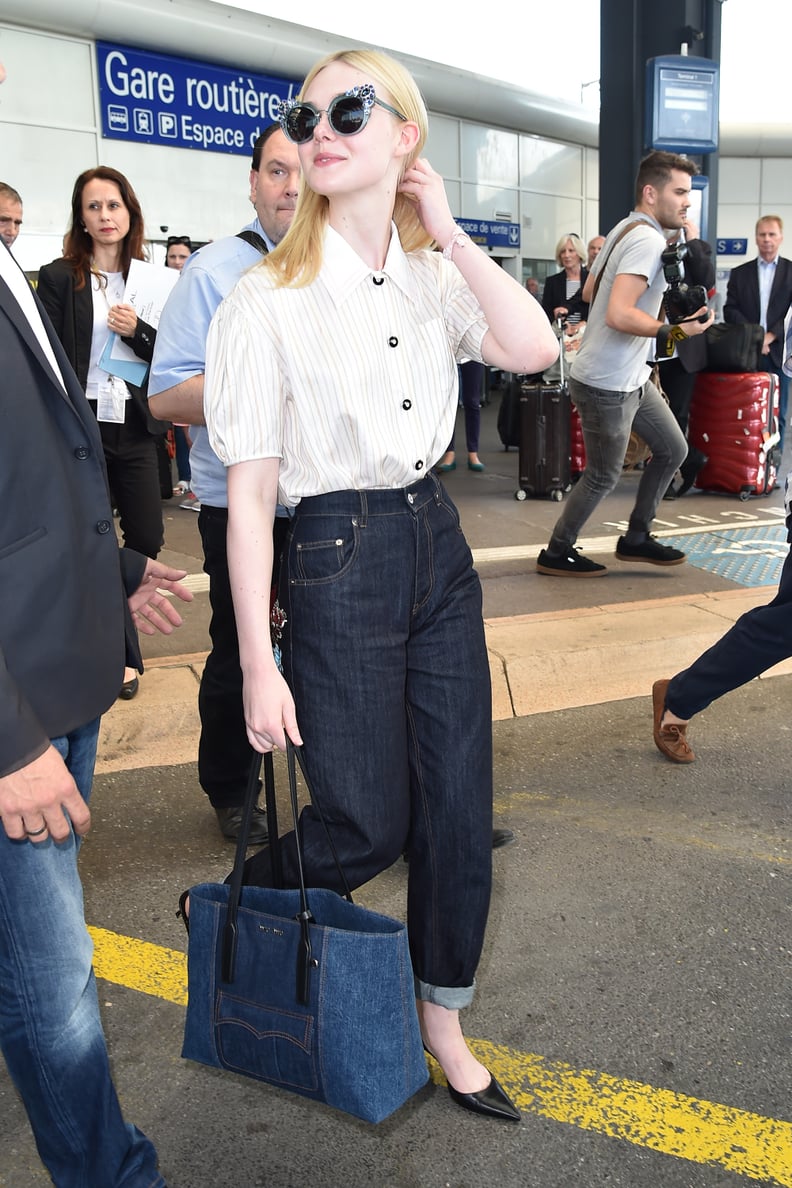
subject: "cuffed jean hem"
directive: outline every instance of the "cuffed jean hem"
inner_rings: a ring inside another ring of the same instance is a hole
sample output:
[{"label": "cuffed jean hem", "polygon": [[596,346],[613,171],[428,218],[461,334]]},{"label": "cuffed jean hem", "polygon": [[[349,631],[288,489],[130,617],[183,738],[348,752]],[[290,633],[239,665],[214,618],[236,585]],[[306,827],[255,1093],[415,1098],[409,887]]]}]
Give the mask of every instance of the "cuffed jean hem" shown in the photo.
[{"label": "cuffed jean hem", "polygon": [[474,996],[476,985],[475,981],[470,987],[439,987],[422,981],[416,977],[414,979],[416,999],[442,1006],[450,1010],[462,1009],[471,1005]]}]

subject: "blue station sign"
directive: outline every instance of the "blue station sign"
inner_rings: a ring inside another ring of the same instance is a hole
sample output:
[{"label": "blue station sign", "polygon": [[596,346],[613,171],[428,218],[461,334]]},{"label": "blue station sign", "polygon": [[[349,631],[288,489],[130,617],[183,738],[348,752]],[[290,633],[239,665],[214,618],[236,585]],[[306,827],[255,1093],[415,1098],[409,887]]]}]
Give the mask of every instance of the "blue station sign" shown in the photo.
[{"label": "blue station sign", "polygon": [[716,240],[716,253],[719,255],[746,255],[748,251],[748,238],[723,238]]},{"label": "blue station sign", "polygon": [[476,220],[456,219],[457,224],[478,245],[484,247],[503,247],[518,250],[520,246],[520,225],[517,223],[486,220]]},{"label": "blue station sign", "polygon": [[300,82],[250,73],[98,41],[96,45],[103,137],[116,139],[248,156],[260,132],[275,121],[279,103],[295,94]]}]

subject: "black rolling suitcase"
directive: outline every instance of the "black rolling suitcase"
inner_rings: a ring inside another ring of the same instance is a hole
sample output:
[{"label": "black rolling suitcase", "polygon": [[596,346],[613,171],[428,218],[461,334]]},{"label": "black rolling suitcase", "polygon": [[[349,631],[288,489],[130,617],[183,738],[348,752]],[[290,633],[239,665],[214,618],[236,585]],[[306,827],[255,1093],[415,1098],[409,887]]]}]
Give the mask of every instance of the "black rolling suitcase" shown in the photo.
[{"label": "black rolling suitcase", "polygon": [[549,496],[559,502],[571,486],[571,402],[564,375],[563,347],[560,356],[561,376],[560,382],[552,384],[529,382],[522,382],[520,393],[519,486],[514,495],[518,499]]}]

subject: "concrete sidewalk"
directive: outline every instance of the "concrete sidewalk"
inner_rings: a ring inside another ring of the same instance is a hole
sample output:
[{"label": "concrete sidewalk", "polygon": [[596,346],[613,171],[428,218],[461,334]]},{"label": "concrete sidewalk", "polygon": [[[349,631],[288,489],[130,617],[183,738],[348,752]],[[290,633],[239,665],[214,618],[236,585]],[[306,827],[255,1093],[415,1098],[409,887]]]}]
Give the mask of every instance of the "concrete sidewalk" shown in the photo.
[{"label": "concrete sidewalk", "polygon": [[[744,611],[768,601],[774,592],[764,587],[695,594],[488,619],[485,623],[493,690],[493,720],[498,721],[649,695],[653,681],[681,670],[714,643]],[[197,697],[206,651],[147,661],[138,696],[132,702],[117,702],[103,718],[97,772],[104,773],[158,765],[165,766],[195,762],[199,731]],[[768,676],[792,673],[792,659],[771,669]]]}]

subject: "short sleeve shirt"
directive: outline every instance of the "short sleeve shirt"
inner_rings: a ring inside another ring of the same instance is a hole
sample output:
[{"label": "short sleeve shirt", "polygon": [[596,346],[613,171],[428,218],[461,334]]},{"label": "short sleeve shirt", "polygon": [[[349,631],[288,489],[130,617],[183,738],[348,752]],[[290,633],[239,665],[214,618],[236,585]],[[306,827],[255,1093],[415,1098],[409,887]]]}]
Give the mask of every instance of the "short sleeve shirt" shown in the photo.
[{"label": "short sleeve shirt", "polygon": [[322,267],[316,280],[308,286],[278,286],[271,269],[261,266],[245,276],[218,309],[209,331],[204,404],[211,445],[226,465],[268,457],[280,458],[280,501],[294,507],[301,498],[336,490],[405,487],[423,477],[444,453],[450,440],[457,403],[457,362],[481,359],[481,346],[487,327],[481,307],[454,264],[432,251],[403,252],[395,225],[383,271],[375,273],[332,228],[326,227]]},{"label": "short sleeve shirt", "polygon": [[[646,338],[624,333],[606,325],[606,312],[615,276],[622,274],[638,275],[646,279],[646,288],[637,302],[637,308],[657,318],[666,284],[661,263],[661,255],[667,243],[659,224],[645,214],[633,212],[610,232],[592,267],[594,276],[605,266],[596,296],[590,307],[586,335],[571,368],[572,379],[591,387],[611,391],[630,392],[642,386],[649,374],[648,355],[651,342]],[[636,220],[641,220],[641,225],[628,232],[611,251],[611,245],[625,227]]]}]

